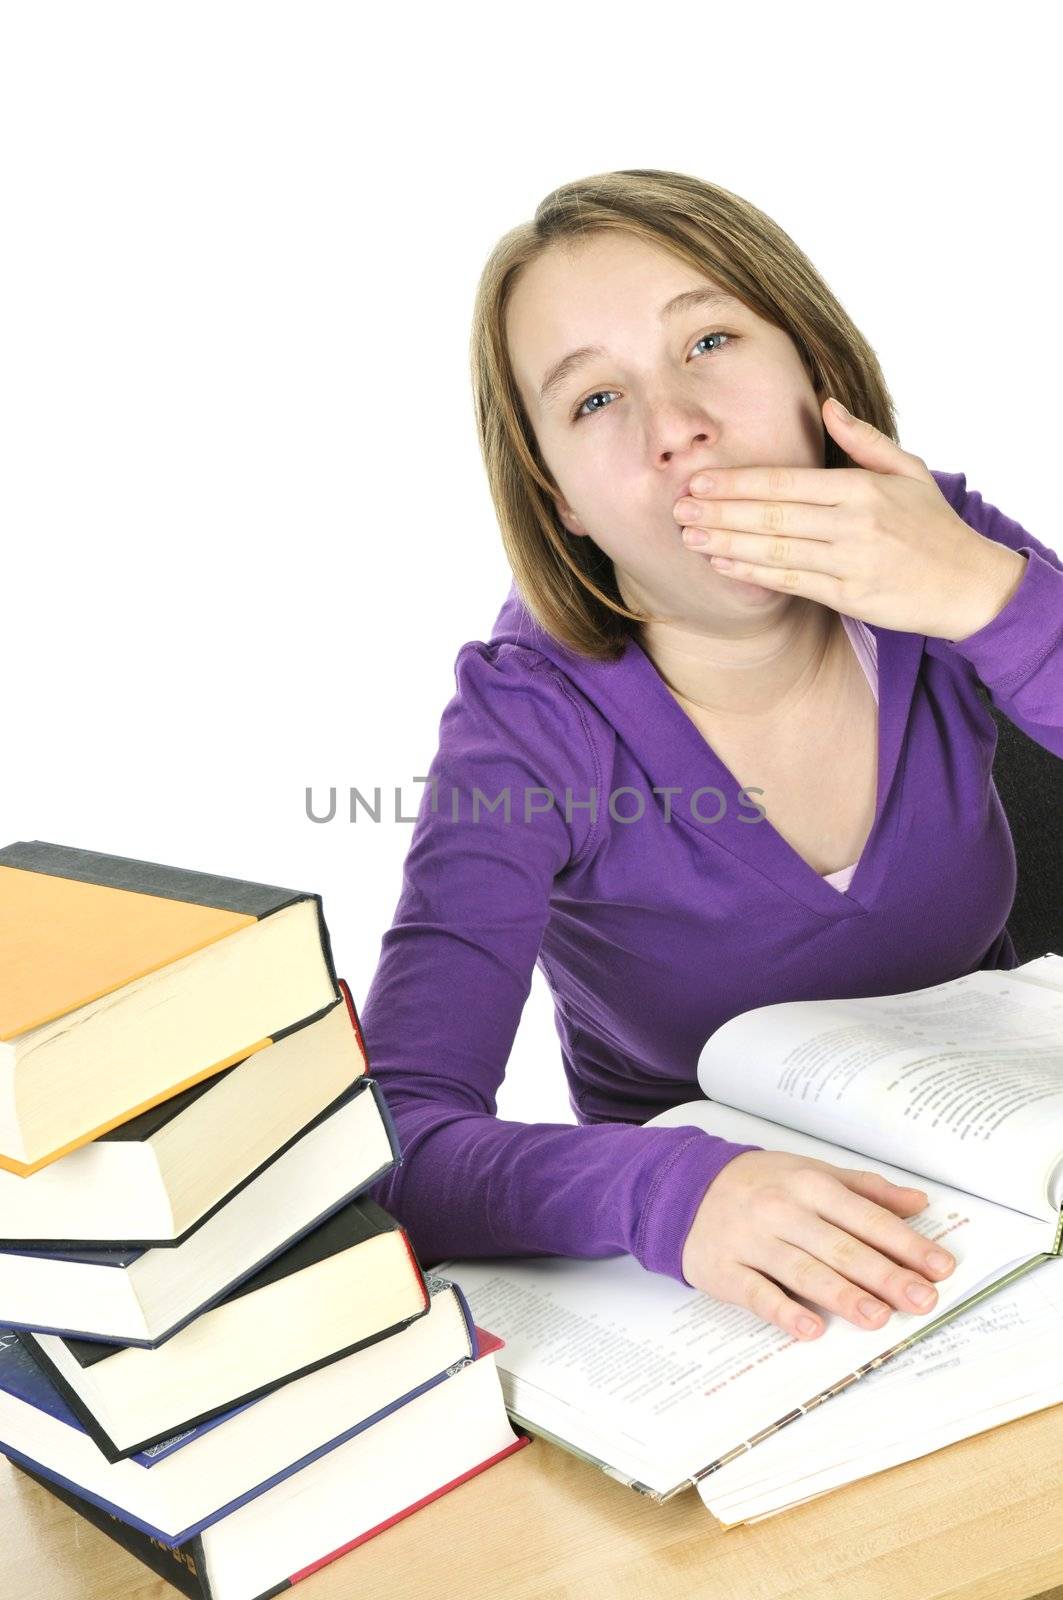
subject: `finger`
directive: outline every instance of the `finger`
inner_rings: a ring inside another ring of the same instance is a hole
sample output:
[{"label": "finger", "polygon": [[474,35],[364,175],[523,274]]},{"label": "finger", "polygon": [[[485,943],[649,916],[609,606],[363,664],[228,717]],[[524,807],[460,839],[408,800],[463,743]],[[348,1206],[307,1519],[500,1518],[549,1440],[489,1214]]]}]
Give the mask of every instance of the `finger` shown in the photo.
[{"label": "finger", "polygon": [[[755,1259],[755,1265],[804,1298],[862,1328],[881,1327],[889,1317],[891,1305],[867,1292],[869,1286],[855,1283],[842,1272],[834,1269],[826,1258],[826,1250],[803,1248],[784,1236],[765,1240]],[[914,1307],[905,1304],[901,1309],[913,1311]]]},{"label": "finger", "polygon": [[[856,1183],[838,1182],[834,1188],[827,1187],[817,1209],[821,1218],[829,1224],[834,1224],[889,1258],[887,1263],[905,1295],[909,1286],[946,1276],[955,1267],[955,1259],[935,1241],[926,1239],[888,1209],[882,1185],[895,1188],[878,1174],[854,1171],[848,1174]],[[875,1278],[875,1292],[885,1292],[882,1278]],[[910,1310],[913,1302],[902,1300],[893,1302]],[[910,1270],[897,1275],[897,1264]]]},{"label": "finger", "polygon": [[[880,1240],[880,1249],[863,1239],[851,1221],[842,1228],[822,1217],[804,1211],[780,1238],[780,1242],[812,1260],[815,1270],[803,1266],[800,1279],[784,1279],[800,1291],[863,1325],[880,1325],[891,1308],[921,1316],[934,1309],[938,1299],[936,1286],[910,1267],[897,1263],[902,1247]],[[903,1229],[905,1225],[878,1208],[879,1216]],[[774,1271],[771,1259],[763,1264]]]},{"label": "finger", "polygon": [[793,567],[802,571],[828,573],[837,577],[838,548],[826,541],[799,538],[783,534],[745,533],[730,527],[709,528],[692,526],[683,530],[682,539],[686,547],[735,559],[763,563],[775,568]]},{"label": "finger", "polygon": [[704,491],[695,487],[702,474],[695,474],[691,487],[694,493],[722,499],[732,498],[793,501],[826,506],[841,504],[855,490],[857,480],[866,476],[865,469],[774,466],[750,466],[706,469],[713,486]]},{"label": "finger", "polygon": [[712,499],[681,499],[674,508],[674,518],[680,525],[709,529],[725,529],[772,536],[778,535],[829,543],[835,539],[842,527],[843,512],[836,508],[795,503]]},{"label": "finger", "polygon": [[759,1272],[738,1262],[732,1262],[727,1273],[726,1292],[721,1293],[719,1288],[710,1291],[717,1297],[746,1308],[764,1320],[803,1341],[817,1337],[823,1330],[824,1324],[816,1314],[786,1294],[781,1286]]},{"label": "finger", "polygon": [[849,1187],[892,1209],[899,1210],[906,1206],[924,1210],[930,1201],[926,1190],[896,1184],[877,1171],[833,1166],[823,1162],[824,1169],[830,1171]]},{"label": "finger", "polygon": [[710,551],[696,552],[709,561],[713,569],[726,579],[738,579],[782,592],[807,598],[846,614],[847,603],[839,580],[829,574],[791,567],[779,568],[744,560],[718,556]]}]

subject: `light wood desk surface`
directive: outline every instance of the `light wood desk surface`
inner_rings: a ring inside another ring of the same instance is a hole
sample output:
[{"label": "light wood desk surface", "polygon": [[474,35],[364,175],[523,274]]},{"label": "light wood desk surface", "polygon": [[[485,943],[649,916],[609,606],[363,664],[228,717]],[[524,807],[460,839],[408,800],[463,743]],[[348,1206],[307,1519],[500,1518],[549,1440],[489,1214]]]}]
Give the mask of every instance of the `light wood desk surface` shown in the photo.
[{"label": "light wood desk surface", "polygon": [[[694,1596],[725,1600],[1044,1600],[1063,1597],[1063,1405],[1057,1405],[754,1524],[723,1531],[692,1490],[658,1506],[541,1438],[297,1585],[292,1600],[646,1600],[681,1600]],[[0,1459],[0,1596],[12,1600],[169,1600],[178,1593],[115,1543]]]}]

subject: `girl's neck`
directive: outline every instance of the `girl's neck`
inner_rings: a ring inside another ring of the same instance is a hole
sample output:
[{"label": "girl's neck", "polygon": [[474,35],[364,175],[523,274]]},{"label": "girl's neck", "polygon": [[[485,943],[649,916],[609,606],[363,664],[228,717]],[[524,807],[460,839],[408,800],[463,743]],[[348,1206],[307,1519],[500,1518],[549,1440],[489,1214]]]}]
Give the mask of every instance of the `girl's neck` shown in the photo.
[{"label": "girl's neck", "polygon": [[754,720],[766,726],[787,718],[812,695],[817,695],[832,681],[838,665],[849,648],[841,614],[815,601],[793,602],[783,613],[756,631],[724,636],[650,624],[639,630],[639,642],[670,691],[686,706],[699,710],[724,724],[732,720],[746,727]]}]

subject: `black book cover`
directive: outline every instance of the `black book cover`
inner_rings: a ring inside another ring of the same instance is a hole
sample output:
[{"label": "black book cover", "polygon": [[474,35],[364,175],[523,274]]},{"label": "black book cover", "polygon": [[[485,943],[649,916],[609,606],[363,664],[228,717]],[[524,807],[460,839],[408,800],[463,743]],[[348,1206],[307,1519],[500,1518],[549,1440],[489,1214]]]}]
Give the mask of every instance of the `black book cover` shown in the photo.
[{"label": "black book cover", "polygon": [[[127,1458],[235,1406],[258,1399],[293,1380],[400,1331],[431,1309],[431,1298],[420,1263],[402,1226],[366,1194],[360,1194],[238,1287],[219,1304],[225,1304],[301,1270],[332,1255],[387,1232],[398,1232],[403,1238],[409,1263],[419,1286],[422,1303],[418,1312],[256,1389],[229,1396],[206,1411],[168,1423],[164,1430],[120,1449],[105,1431],[82,1397],[59,1372],[31,1330],[14,1329],[17,1339],[38,1363],[54,1388],[59,1392],[109,1462]],[[62,1341],[80,1366],[85,1370],[114,1357],[125,1346],[71,1338]]]}]

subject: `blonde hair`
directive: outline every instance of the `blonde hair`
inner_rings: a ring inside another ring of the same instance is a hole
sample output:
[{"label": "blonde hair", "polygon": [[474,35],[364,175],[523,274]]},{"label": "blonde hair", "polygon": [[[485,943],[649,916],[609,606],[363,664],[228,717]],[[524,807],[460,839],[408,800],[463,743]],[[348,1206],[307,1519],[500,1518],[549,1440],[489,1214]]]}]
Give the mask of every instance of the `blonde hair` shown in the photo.
[{"label": "blonde hair", "polygon": [[[480,446],[505,551],[521,599],[537,622],[560,643],[591,659],[616,660],[647,616],[629,609],[620,597],[612,562],[590,536],[571,539],[559,517],[554,497],[564,498],[544,462],[514,379],[504,331],[508,302],[522,269],[556,244],[575,243],[604,230],[620,230],[666,249],[728,290],[761,317],[790,334],[817,394],[832,396],[898,443],[894,407],[875,353],[806,256],[773,220],[740,196],[694,177],[669,171],[638,169],[612,172],[574,181],[552,191],[538,204],[532,220],[507,231],[495,245],[482,272],[475,299],[470,344],[474,411]],[[825,466],[854,465],[825,430]]]}]

